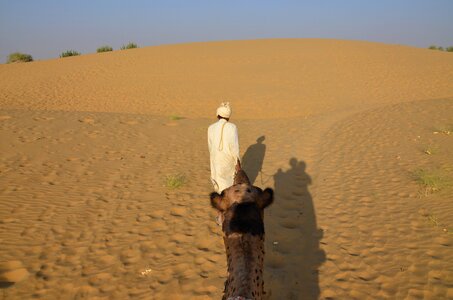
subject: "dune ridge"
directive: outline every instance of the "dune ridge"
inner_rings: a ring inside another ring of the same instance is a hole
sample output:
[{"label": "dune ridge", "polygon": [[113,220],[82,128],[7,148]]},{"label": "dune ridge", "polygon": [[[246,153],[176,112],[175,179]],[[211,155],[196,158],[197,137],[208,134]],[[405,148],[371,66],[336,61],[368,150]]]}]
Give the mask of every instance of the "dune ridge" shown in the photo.
[{"label": "dune ridge", "polygon": [[[7,108],[77,111],[122,112],[167,115],[177,114],[188,117],[204,117],[212,115],[212,108],[221,100],[229,100],[235,103],[235,118],[277,118],[301,116],[348,107],[448,97],[452,95],[453,57],[451,53],[394,45],[355,41],[312,39],[278,39],[266,40],[211,42],[151,47],[35,62],[27,64],[0,65],[0,106]],[[253,108],[253,114],[248,112]]]}]

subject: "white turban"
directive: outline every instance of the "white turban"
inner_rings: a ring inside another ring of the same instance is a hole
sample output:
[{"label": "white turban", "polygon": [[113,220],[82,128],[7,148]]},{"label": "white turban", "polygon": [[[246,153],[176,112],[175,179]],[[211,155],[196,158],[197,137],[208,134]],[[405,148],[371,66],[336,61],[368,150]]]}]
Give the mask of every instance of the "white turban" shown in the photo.
[{"label": "white turban", "polygon": [[229,102],[222,102],[220,106],[217,109],[217,115],[226,118],[230,118],[231,112],[231,108],[229,104]]}]

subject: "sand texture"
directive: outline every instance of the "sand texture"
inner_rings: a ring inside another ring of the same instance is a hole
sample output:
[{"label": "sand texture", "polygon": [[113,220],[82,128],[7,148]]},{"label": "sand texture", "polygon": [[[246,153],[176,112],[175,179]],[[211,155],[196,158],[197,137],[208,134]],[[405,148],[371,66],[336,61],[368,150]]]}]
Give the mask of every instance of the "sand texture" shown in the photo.
[{"label": "sand texture", "polygon": [[[154,47],[13,65],[0,66],[0,299],[221,299],[226,272],[226,261],[221,229],[214,223],[215,211],[210,207],[208,195],[211,191],[206,132],[220,101],[229,100],[233,107],[232,121],[238,126],[244,168],[256,186],[275,188],[275,203],[265,211],[266,240],[265,289],[267,299],[453,299],[453,79],[453,54],[401,46],[351,41],[297,39],[201,43]],[[184,175],[185,181],[179,189],[169,187],[169,178]],[[420,179],[430,177],[438,185],[425,187]]]}]

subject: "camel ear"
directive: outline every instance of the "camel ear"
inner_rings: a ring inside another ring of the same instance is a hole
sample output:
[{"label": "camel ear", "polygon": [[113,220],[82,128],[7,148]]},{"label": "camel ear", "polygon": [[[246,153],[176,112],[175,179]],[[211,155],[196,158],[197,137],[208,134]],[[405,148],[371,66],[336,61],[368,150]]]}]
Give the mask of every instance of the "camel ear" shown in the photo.
[{"label": "camel ear", "polygon": [[241,164],[239,159],[237,159],[237,163],[235,167],[235,171],[237,172],[242,169]]},{"label": "camel ear", "polygon": [[251,185],[250,182],[250,181],[244,170],[241,169],[235,174],[234,181],[233,185],[240,184],[244,184]]},{"label": "camel ear", "polygon": [[273,203],[274,197],[274,193],[272,189],[271,188],[267,188],[259,194],[258,205],[261,209],[264,209]]},{"label": "camel ear", "polygon": [[227,208],[227,204],[223,197],[223,191],[221,195],[215,192],[214,192],[210,194],[210,199],[212,207],[222,212],[226,210]]}]

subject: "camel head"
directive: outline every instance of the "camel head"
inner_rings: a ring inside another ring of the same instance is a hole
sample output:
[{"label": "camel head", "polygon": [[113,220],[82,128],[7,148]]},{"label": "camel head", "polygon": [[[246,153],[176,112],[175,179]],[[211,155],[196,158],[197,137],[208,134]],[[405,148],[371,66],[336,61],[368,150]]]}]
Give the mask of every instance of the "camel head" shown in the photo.
[{"label": "camel head", "polygon": [[224,294],[222,299],[262,299],[264,292],[263,267],[265,250],[264,249],[264,230],[263,213],[265,208],[272,204],[273,200],[273,190],[269,188],[263,190],[255,186],[252,186],[245,172],[241,169],[240,162],[238,161],[233,185],[225,190],[220,194],[213,192],[210,197],[212,206],[221,213],[223,218],[222,227],[224,234],[224,241],[227,258],[228,272],[228,276],[225,282]]},{"label": "camel head", "polygon": [[219,211],[223,214],[223,220],[222,229],[227,236],[232,233],[249,233],[253,235],[259,234],[260,235],[264,234],[263,212],[265,208],[272,204],[273,200],[273,190],[267,187],[264,191],[258,187],[252,186],[246,174],[241,168],[238,161],[234,183],[232,186],[226,189],[220,194],[213,192],[210,196],[212,207]]}]

